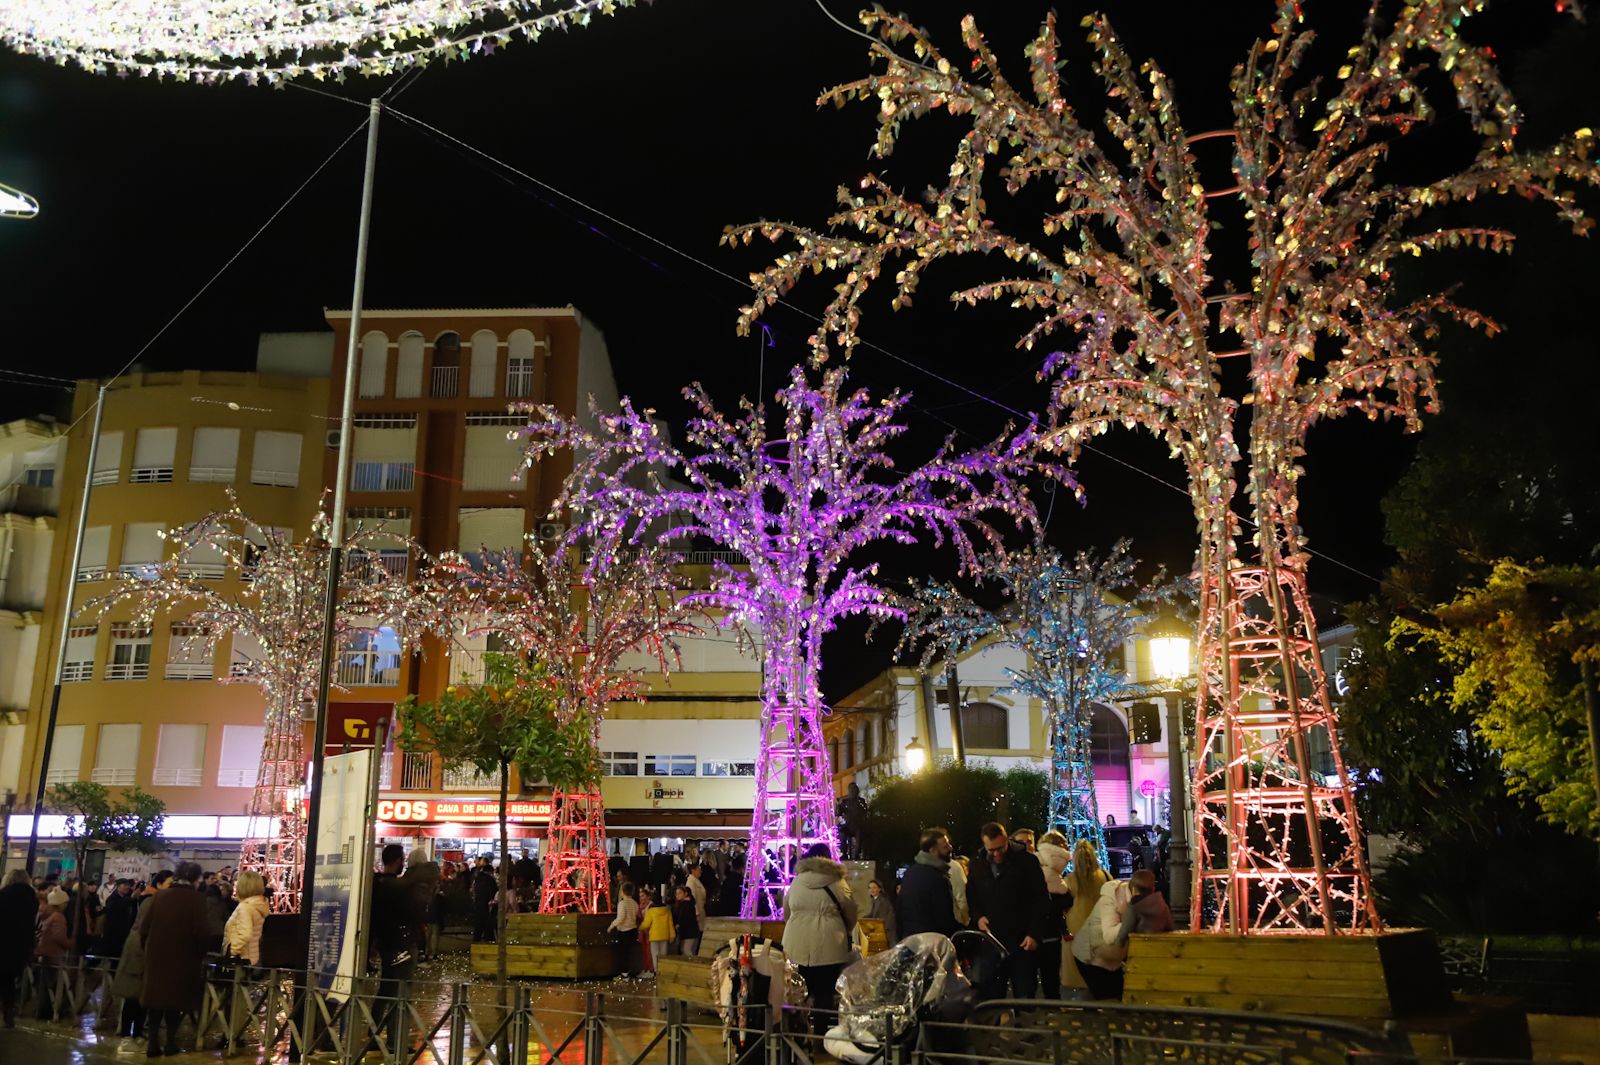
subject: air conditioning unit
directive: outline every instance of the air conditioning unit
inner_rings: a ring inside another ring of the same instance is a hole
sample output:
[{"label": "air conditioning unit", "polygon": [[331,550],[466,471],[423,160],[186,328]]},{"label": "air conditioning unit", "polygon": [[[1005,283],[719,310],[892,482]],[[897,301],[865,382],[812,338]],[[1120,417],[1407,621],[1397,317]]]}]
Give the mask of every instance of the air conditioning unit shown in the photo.
[{"label": "air conditioning unit", "polygon": [[566,530],[565,524],[554,522],[543,522],[538,525],[537,532],[538,539],[543,543],[554,543],[560,540],[565,534]]},{"label": "air conditioning unit", "polygon": [[326,448],[334,450],[338,450],[341,445],[341,433],[339,429],[329,429],[326,433]]}]

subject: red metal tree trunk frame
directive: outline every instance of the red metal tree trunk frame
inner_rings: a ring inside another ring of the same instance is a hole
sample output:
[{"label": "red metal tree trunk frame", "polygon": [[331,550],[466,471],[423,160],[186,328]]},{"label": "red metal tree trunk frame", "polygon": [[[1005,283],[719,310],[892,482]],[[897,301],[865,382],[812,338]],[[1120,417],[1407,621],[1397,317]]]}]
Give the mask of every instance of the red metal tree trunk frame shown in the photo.
[{"label": "red metal tree trunk frame", "polygon": [[[1231,569],[1227,589],[1219,589],[1216,574],[1207,573],[1203,602],[1205,685],[1198,707],[1194,789],[1196,889],[1191,896],[1191,929],[1240,934],[1373,931],[1379,927],[1356,809],[1338,745],[1336,714],[1330,701],[1303,572],[1282,564]],[[1330,761],[1320,774],[1312,764],[1314,748]]]},{"label": "red metal tree trunk frame", "polygon": [[251,801],[245,839],[241,845],[240,868],[259,872],[271,889],[271,907],[274,912],[300,912],[306,827],[302,806],[306,769],[303,747],[303,725],[297,714],[269,712],[260,768]]},{"label": "red metal tree trunk frame", "polygon": [[598,789],[568,790],[556,788],[553,792],[548,847],[539,910],[546,913],[563,912],[600,913],[610,911],[611,905],[605,838],[603,801]]}]

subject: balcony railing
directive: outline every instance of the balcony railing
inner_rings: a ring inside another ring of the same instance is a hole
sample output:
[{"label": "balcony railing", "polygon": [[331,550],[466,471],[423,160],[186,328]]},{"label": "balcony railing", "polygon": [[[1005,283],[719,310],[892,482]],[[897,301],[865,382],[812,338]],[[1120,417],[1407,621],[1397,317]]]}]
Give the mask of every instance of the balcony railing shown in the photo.
[{"label": "balcony railing", "polygon": [[409,566],[409,552],[405,550],[382,550],[375,552],[352,550],[347,553],[344,571],[351,580],[360,581],[373,579],[380,570],[392,577],[402,579],[406,576]]},{"label": "balcony railing", "polygon": [[433,772],[432,755],[420,752],[398,752],[402,759],[399,790],[428,790],[432,788]]},{"label": "balcony railing", "polygon": [[146,484],[169,483],[173,481],[174,468],[170,466],[163,467],[136,467],[130,470],[129,484]]},{"label": "balcony railing", "polygon": [[76,767],[71,769],[51,769],[46,774],[46,785],[58,785],[71,783],[79,780],[79,771]]},{"label": "balcony railing", "polygon": [[414,485],[414,462],[357,462],[353,465],[351,486],[354,491],[375,492],[394,492],[411,491]]},{"label": "balcony railing", "polygon": [[0,490],[0,513],[13,513],[25,516],[36,517],[52,513],[51,498],[53,487],[20,483],[9,485]]},{"label": "balcony railing", "polygon": [[258,771],[253,768],[219,768],[217,778],[217,786],[238,788],[253,787],[257,782]]},{"label": "balcony railing", "polygon": [[231,483],[234,479],[236,472],[235,467],[191,466],[189,470],[189,481],[193,483]]},{"label": "balcony railing", "polygon": [[92,679],[94,663],[91,659],[87,661],[71,661],[64,663],[62,670],[62,679],[63,683],[76,682],[85,682]]},{"label": "balcony railing", "polygon": [[180,564],[179,571],[181,576],[203,579],[220,579],[225,576],[226,568],[224,563],[191,563]]},{"label": "balcony railing", "polygon": [[498,790],[499,786],[498,774],[482,774],[474,765],[456,768],[446,768],[443,773],[442,786],[444,790]]},{"label": "balcony railing", "polygon": [[105,679],[109,681],[138,680],[148,679],[149,673],[149,662],[112,662],[107,664]]},{"label": "balcony railing", "polygon": [[107,768],[95,767],[91,773],[91,782],[113,786],[130,786],[136,783],[136,770],[131,768]]},{"label": "balcony railing", "polygon": [[298,483],[298,471],[283,471],[271,469],[252,468],[251,475],[251,483],[255,485],[285,487],[296,487]]},{"label": "balcony railing", "polygon": [[432,370],[430,396],[434,398],[456,398],[459,393],[459,367],[453,366],[435,366]]},{"label": "balcony railing", "polygon": [[717,563],[724,563],[730,565],[743,565],[747,563],[747,559],[740,552],[728,550],[695,550],[684,553],[684,563],[696,565],[709,565]]},{"label": "balcony railing", "polygon": [[196,787],[201,785],[203,781],[203,769],[196,768],[155,767],[152,774],[152,785],[164,786]]},{"label": "balcony railing", "polygon": [[399,656],[391,651],[354,651],[341,653],[338,664],[336,683],[346,687],[387,687],[397,685],[400,679]]},{"label": "balcony railing", "polygon": [[82,566],[77,572],[77,580],[82,581],[95,581],[107,579],[107,567],[103,565]]},{"label": "balcony railing", "polygon": [[113,484],[117,483],[120,474],[120,470],[116,468],[102,469],[95,471],[91,479],[91,483],[97,486]]},{"label": "balcony railing", "polygon": [[170,661],[165,664],[164,679],[183,680],[209,680],[214,678],[214,664],[210,661],[199,662],[183,661]]}]

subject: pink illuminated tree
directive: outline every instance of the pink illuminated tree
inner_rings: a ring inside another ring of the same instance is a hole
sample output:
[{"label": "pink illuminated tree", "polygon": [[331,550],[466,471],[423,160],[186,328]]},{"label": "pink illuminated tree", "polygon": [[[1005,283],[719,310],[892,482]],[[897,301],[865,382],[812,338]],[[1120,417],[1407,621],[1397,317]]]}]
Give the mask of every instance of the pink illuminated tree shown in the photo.
[{"label": "pink illuminated tree", "polygon": [[[458,553],[445,553],[430,565],[420,581],[420,598],[429,605],[432,631],[459,644],[461,636],[498,636],[499,653],[526,659],[554,695],[556,716],[564,722],[583,718],[597,730],[611,704],[639,699],[646,692],[651,672],[664,677],[680,664],[679,641],[700,635],[705,617],[699,608],[683,599],[683,583],[673,571],[679,556],[651,544],[611,551],[585,564],[582,545],[572,536],[550,549],[531,543],[528,551],[483,551],[476,562]],[[576,910],[597,913],[610,908],[601,797],[597,787],[569,787],[557,782],[552,799],[552,823],[540,909],[545,912]]]},{"label": "pink illuminated tree", "polygon": [[[256,685],[265,700],[263,749],[239,866],[261,872],[273,887],[273,907],[282,913],[299,911],[306,826],[301,805],[306,779],[305,725],[316,702],[323,642],[329,519],[325,509],[315,513],[307,537],[294,541],[288,530],[265,525],[246,515],[230,494],[231,506],[164,535],[175,551],[159,562],[123,570],[111,590],[84,603],[84,614],[125,616],[148,630],[158,617],[169,617],[188,661],[208,660],[221,638],[232,637],[231,663],[219,682]],[[402,637],[420,615],[406,575],[420,549],[404,537],[355,525],[345,539],[341,602],[336,616],[335,647],[389,628],[393,647],[356,653],[363,663],[398,670]]]},{"label": "pink illuminated tree", "polygon": [[[1402,259],[1448,249],[1510,250],[1510,231],[1441,221],[1439,210],[1507,192],[1548,203],[1580,233],[1590,226],[1570,189],[1600,182],[1589,128],[1545,149],[1519,149],[1520,114],[1487,49],[1462,38],[1461,25],[1483,0],[1375,1],[1330,90],[1303,70],[1312,40],[1298,2],[1279,0],[1276,21],[1232,72],[1232,126],[1191,135],[1180,122],[1172,84],[1157,63],[1134,61],[1101,14],[1082,20],[1102,92],[1085,94],[1100,121],[1083,121],[1063,86],[1064,61],[1053,15],[1026,49],[1027,85],[1013,84],[970,16],[961,25],[967,56],[948,57],[920,27],[881,11],[863,14],[878,71],[822,95],[827,102],[869,101],[879,112],[878,155],[891,154],[907,121],[943,111],[959,120],[960,138],[938,185],[908,196],[875,174],[844,190],[826,231],[768,221],[729,230],[730,241],[762,235],[795,244],[759,276],[744,328],[811,272],[841,274],[812,343],[818,361],[857,345],[863,297],[881,281],[894,286],[893,308],[908,305],[930,267],[948,258],[981,257],[985,279],[951,293],[957,303],[1002,300],[1032,320],[1019,344],[1030,352],[1045,344],[1039,374],[1050,383],[1051,445],[1069,455],[1115,424],[1154,432],[1184,464],[1199,535],[1202,677],[1194,755],[1197,863],[1193,926],[1237,931],[1360,930],[1377,927],[1356,812],[1342,764],[1305,581],[1306,541],[1297,516],[1300,467],[1311,425],[1348,413],[1398,419],[1409,429],[1437,405],[1435,340],[1445,320],[1493,330],[1493,323],[1442,294],[1403,297],[1394,266]],[[1397,145],[1431,119],[1445,83],[1480,141],[1474,159],[1420,181],[1387,165]],[[1214,276],[1215,202],[1241,201],[1249,278],[1237,287]],[[1194,147],[1209,140],[1232,146],[1232,185],[1202,178]],[[1247,544],[1236,511],[1240,462],[1255,532]],[[1230,357],[1245,362],[1244,387],[1227,387],[1222,367]],[[1236,434],[1244,412],[1250,417],[1243,454]],[[988,205],[1002,196],[1011,201],[998,221]],[[1032,233],[1012,224],[1033,214]]]},{"label": "pink illuminated tree", "polygon": [[876,582],[877,564],[859,562],[860,553],[874,543],[912,544],[922,537],[953,546],[964,571],[978,562],[977,543],[1003,552],[1000,533],[989,520],[998,514],[1032,531],[1037,522],[1024,478],[1035,470],[1033,427],[973,451],[957,453],[949,441],[925,462],[900,470],[888,452],[905,427],[897,420],[906,398],[898,393],[876,402],[864,391],[846,392],[844,371],[828,370],[815,385],[798,366],[777,398],[776,428],[770,432],[766,407],[744,400],[736,419],[719,412],[699,385],[684,391],[698,413],[687,422],[687,451],[673,446],[650,415],[624,400],[619,413],[593,411],[594,428],[546,406],[524,434],[530,462],[552,452],[571,450],[575,466],[562,496],[602,559],[637,546],[670,545],[699,538],[741,554],[745,564],[716,563],[710,588],[686,597],[759,634],[764,650],[762,735],[750,845],[741,905],[742,915],[779,914],[794,862],[806,848],[821,842],[838,854],[833,791],[820,719],[825,714],[819,681],[824,637],[841,619],[855,615],[900,617],[896,596]]}]

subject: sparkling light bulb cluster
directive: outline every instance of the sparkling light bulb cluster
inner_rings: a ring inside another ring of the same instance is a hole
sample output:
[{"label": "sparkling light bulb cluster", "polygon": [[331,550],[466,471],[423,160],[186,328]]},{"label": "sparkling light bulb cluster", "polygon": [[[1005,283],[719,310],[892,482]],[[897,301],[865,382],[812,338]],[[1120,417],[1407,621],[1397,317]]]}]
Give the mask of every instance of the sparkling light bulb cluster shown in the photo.
[{"label": "sparkling light bulb cluster", "polygon": [[[250,811],[251,827],[241,855],[241,866],[263,871],[274,885],[273,906],[280,911],[298,910],[305,824],[300,805],[306,774],[303,728],[317,695],[322,648],[330,521],[325,509],[315,514],[308,537],[292,541],[284,530],[264,525],[245,514],[229,491],[230,507],[165,534],[173,554],[137,572],[120,574],[110,591],[84,602],[80,615],[123,618],[149,628],[161,617],[187,627],[185,650],[213,650],[222,638],[232,636],[231,662],[220,682],[253,684],[261,690],[265,705],[262,761]],[[403,638],[416,616],[416,602],[402,566],[397,574],[379,562],[381,550],[391,559],[402,550],[408,566],[421,550],[404,537],[356,526],[340,546],[345,558],[334,638],[338,649],[355,631],[388,624]]]},{"label": "sparkling light bulb cluster", "polygon": [[[875,173],[841,192],[827,230],[767,221],[728,229],[728,242],[790,239],[794,246],[753,279],[757,295],[740,317],[744,329],[811,272],[835,274],[834,292],[811,344],[818,362],[858,344],[862,301],[877,283],[891,284],[895,309],[909,303],[929,266],[948,257],[981,257],[982,280],[950,295],[960,305],[999,299],[1032,320],[1019,346],[1041,352],[1039,376],[1049,384],[1050,446],[1073,457],[1088,439],[1118,425],[1155,433],[1183,463],[1198,531],[1202,590],[1200,736],[1227,753],[1197,783],[1200,858],[1226,853],[1227,924],[1240,931],[1375,922],[1347,781],[1325,795],[1302,764],[1301,729],[1324,723],[1336,748],[1335,719],[1319,668],[1299,665],[1317,630],[1305,590],[1306,541],[1297,516],[1301,461],[1312,424],[1352,412],[1415,426],[1437,406],[1436,339],[1447,320],[1493,332],[1495,324],[1444,295],[1404,296],[1396,264],[1447,249],[1509,251],[1514,235],[1461,217],[1470,200],[1507,193],[1547,203],[1580,234],[1590,226],[1573,188],[1600,185],[1594,134],[1587,127],[1549,147],[1525,151],[1515,143],[1523,119],[1487,48],[1464,39],[1460,26],[1485,0],[1377,0],[1332,81],[1317,81],[1303,69],[1312,43],[1299,0],[1279,0],[1275,22],[1232,73],[1232,126],[1192,135],[1182,126],[1168,77],[1154,61],[1136,62],[1102,15],[1081,20],[1104,96],[1080,117],[1063,88],[1064,58],[1052,15],[1025,50],[1026,84],[1013,82],[969,15],[961,24],[967,56],[951,58],[918,26],[880,10],[862,14],[879,70],[822,94],[822,102],[864,101],[878,110],[877,154],[892,154],[907,122],[943,111],[962,126],[949,166],[931,188],[906,195]],[[1396,144],[1433,118],[1440,75],[1479,141],[1475,158],[1459,169],[1439,152],[1435,177],[1388,165]],[[1241,201],[1248,279],[1236,286],[1213,276],[1214,263],[1240,260],[1218,248],[1211,205],[1222,196]],[[1193,145],[1214,138],[1233,144],[1231,187],[1206,187]],[[989,210],[1002,196],[1032,203],[1053,198],[1027,233]],[[1284,723],[1253,739],[1251,704],[1268,698]],[[1242,463],[1255,532],[1241,544],[1236,468]],[[1327,858],[1315,838],[1332,821],[1353,837]],[[1211,818],[1214,788],[1227,793],[1228,810]],[[1355,883],[1342,897],[1328,887],[1335,873]],[[1237,436],[1244,407],[1251,408],[1245,448]],[[1224,374],[1225,359],[1244,361],[1244,375]],[[1274,786],[1305,800],[1277,803]],[[1276,850],[1247,842],[1264,838],[1286,841]]]},{"label": "sparkling light bulb cluster", "polygon": [[1024,653],[1026,666],[1008,672],[1011,682],[1006,690],[1041,702],[1048,726],[1052,768],[1049,827],[1066,835],[1070,849],[1085,838],[1098,852],[1102,868],[1108,868],[1104,835],[1095,795],[1090,743],[1093,704],[1135,697],[1146,692],[1122,668],[1124,646],[1143,618],[1159,603],[1175,599],[1180,589],[1159,579],[1141,587],[1128,540],[1119,540],[1105,556],[1082,551],[1069,561],[1047,546],[985,559],[978,570],[979,584],[997,587],[1006,595],[1000,607],[988,608],[949,582],[929,581],[918,584],[907,603],[908,618],[898,652],[917,652],[925,670],[938,658],[958,658],[980,645],[1010,646]]},{"label": "sparkling light bulb cluster", "polygon": [[302,76],[343,81],[350,74],[382,76],[436,61],[462,61],[491,53],[517,39],[536,40],[544,33],[588,25],[593,18],[633,5],[631,0],[231,0],[0,0],[0,42],[15,50],[95,72],[209,83],[239,79],[270,84]]},{"label": "sparkling light bulb cluster", "polygon": [[846,392],[844,371],[828,370],[815,385],[800,366],[776,397],[778,432],[769,436],[766,406],[743,402],[738,418],[719,412],[699,385],[684,391],[697,412],[686,425],[687,451],[667,441],[650,410],[638,411],[625,399],[619,413],[594,409],[587,420],[537,407],[534,424],[515,432],[526,440],[530,463],[550,453],[570,451],[574,467],[562,497],[601,560],[634,548],[705,541],[739,553],[745,564],[716,563],[709,588],[686,597],[759,634],[764,652],[762,737],[750,852],[742,898],[743,915],[779,914],[795,857],[818,842],[838,851],[832,782],[821,725],[824,709],[819,684],[823,638],[841,618],[862,614],[885,619],[903,614],[899,598],[876,581],[877,566],[850,563],[862,547],[881,542],[910,544],[925,536],[953,547],[964,570],[978,566],[980,543],[992,554],[1004,554],[996,517],[1032,531],[1038,524],[1024,478],[1035,470],[1036,435],[1031,426],[973,451],[957,453],[949,442],[925,462],[901,469],[888,452],[905,427],[897,420],[907,398],[897,393],[876,402],[864,391]]}]

